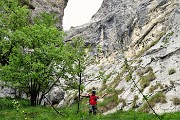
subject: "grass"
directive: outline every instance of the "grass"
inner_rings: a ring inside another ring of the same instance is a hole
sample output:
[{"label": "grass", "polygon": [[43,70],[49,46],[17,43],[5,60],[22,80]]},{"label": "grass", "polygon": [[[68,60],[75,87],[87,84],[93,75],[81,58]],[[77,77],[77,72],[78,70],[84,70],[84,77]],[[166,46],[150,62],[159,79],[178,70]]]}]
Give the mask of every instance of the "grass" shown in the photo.
[{"label": "grass", "polygon": [[[160,93],[157,93],[153,96],[148,99],[149,104],[153,107],[157,104],[155,103],[166,103],[166,96],[162,93],[158,92]],[[138,110],[140,112],[150,112],[151,109],[150,108],[146,101],[145,102]]]},{"label": "grass", "polygon": [[166,35],[163,39],[162,42],[165,44],[169,43],[170,37],[175,33],[172,31]]},{"label": "grass", "polygon": [[144,90],[144,88],[148,87],[151,81],[155,80],[156,78],[155,74],[151,71],[146,75],[142,76],[140,82],[141,89]]},{"label": "grass", "polygon": [[150,66],[149,66],[145,69],[145,73],[147,73],[153,71],[152,67]]},{"label": "grass", "polygon": [[[58,109],[58,111],[63,113],[66,116],[62,116],[56,113],[51,107],[37,106],[36,107],[26,106],[28,104],[25,104],[25,106],[21,106],[18,112],[15,109],[7,107],[8,108],[4,107],[4,109],[0,109],[0,120],[158,120],[156,116],[154,114],[150,114],[138,112],[132,110],[128,111],[118,111],[112,114],[104,115],[102,115],[98,110],[98,112],[97,116],[89,116],[88,113],[88,105],[83,105],[82,102],[84,101],[82,101],[80,106],[80,110],[78,114],[77,113],[77,104],[74,104],[69,107],[65,108]],[[167,113],[160,116],[161,119],[164,120],[179,120],[180,116],[180,112],[177,112],[173,113]],[[7,105],[7,104],[11,105],[12,99],[1,98],[0,100],[1,106],[2,104]],[[22,104],[23,102],[20,100],[18,101]],[[86,101],[86,100],[87,99],[83,100]],[[27,100],[26,103],[28,103]]]},{"label": "grass", "polygon": [[137,76],[138,75],[141,77],[145,74],[149,72],[151,72],[152,75],[153,71],[153,70],[151,66],[147,66],[149,67],[143,68],[144,67],[140,68],[137,72]]},{"label": "grass", "polygon": [[127,82],[131,80],[132,78],[132,73],[133,73],[132,69],[131,69],[128,74],[125,78],[125,79]]},{"label": "grass", "polygon": [[1,97],[0,102],[0,112],[2,110],[9,109],[13,109],[14,108],[13,103],[14,100],[18,101],[19,100],[20,100],[20,107],[25,107],[30,105],[29,101],[24,99],[20,99],[22,100],[18,99],[14,99],[7,97],[8,98],[4,98],[2,99]]},{"label": "grass", "polygon": [[133,108],[137,108],[137,103],[135,102],[139,99],[138,95],[135,95],[133,100],[132,107]]},{"label": "grass", "polygon": [[129,65],[125,64],[122,66],[122,69],[120,73],[118,73],[118,74],[111,83],[107,84],[109,85],[105,87],[109,87],[116,88],[121,80],[122,80],[123,75],[129,70]]},{"label": "grass", "polygon": [[108,96],[110,97],[105,98],[103,102],[99,103],[99,107],[101,111],[105,112],[112,109],[117,106],[119,102],[118,97],[117,95],[111,95],[113,96]]},{"label": "grass", "polygon": [[159,83],[155,84],[157,85],[151,85],[151,87],[149,89],[149,93],[153,93],[154,91],[155,90],[159,88],[160,86],[160,89],[163,89],[163,86]]}]

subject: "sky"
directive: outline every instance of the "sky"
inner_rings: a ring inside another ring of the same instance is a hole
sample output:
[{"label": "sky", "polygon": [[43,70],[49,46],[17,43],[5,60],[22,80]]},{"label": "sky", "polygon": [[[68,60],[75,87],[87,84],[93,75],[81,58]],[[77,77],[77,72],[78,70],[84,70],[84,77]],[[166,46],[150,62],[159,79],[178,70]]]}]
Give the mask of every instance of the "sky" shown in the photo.
[{"label": "sky", "polygon": [[81,25],[86,23],[90,21],[91,17],[97,12],[101,5],[103,1],[104,0],[69,0],[64,12],[63,22],[63,26],[64,30],[69,30],[72,25],[73,27]]}]

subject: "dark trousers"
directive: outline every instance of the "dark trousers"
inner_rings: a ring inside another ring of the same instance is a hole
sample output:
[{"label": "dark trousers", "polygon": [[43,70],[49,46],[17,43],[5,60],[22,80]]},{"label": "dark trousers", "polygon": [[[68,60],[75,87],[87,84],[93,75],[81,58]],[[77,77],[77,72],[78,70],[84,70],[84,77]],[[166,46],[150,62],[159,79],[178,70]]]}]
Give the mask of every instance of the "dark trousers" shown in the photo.
[{"label": "dark trousers", "polygon": [[96,115],[97,111],[97,106],[95,105],[91,105],[90,104],[89,113],[91,116],[93,112],[93,115]]}]

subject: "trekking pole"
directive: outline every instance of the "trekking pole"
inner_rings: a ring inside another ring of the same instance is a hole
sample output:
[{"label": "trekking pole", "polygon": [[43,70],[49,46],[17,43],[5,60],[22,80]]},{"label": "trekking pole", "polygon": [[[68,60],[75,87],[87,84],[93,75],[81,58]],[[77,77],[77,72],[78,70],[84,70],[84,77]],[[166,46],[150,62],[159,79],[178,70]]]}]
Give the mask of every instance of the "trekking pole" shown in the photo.
[{"label": "trekking pole", "polygon": [[65,116],[64,114],[59,112],[51,103],[47,98],[48,97],[44,96],[53,109],[60,115]]},{"label": "trekking pole", "polygon": [[79,113],[80,105],[80,95],[81,83],[82,79],[81,81],[81,72],[80,59],[78,59],[79,65],[79,72],[80,70],[79,76],[79,80],[78,93],[78,106],[77,113]]},{"label": "trekking pole", "polygon": [[159,116],[152,107],[145,96],[138,87],[134,80],[132,79],[134,84],[138,90],[142,95],[145,100],[149,106],[150,108],[157,117],[159,120],[161,120],[161,118]]}]

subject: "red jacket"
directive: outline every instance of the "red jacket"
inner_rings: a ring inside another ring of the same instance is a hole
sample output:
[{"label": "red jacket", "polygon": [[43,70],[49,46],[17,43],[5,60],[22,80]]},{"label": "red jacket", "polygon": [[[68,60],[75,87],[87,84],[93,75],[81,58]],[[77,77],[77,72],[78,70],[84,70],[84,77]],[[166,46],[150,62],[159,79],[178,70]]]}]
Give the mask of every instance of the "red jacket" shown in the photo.
[{"label": "red jacket", "polygon": [[99,99],[99,96],[91,95],[89,95],[89,104],[92,105],[97,105],[97,99]]}]

